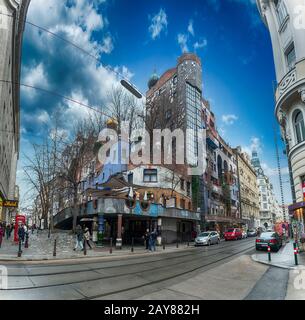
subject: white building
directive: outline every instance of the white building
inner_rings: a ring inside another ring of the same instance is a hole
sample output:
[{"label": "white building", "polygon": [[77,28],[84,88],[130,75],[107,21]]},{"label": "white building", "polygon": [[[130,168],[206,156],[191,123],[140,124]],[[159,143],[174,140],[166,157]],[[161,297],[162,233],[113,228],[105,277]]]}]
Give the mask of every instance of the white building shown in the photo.
[{"label": "white building", "polygon": [[[15,193],[15,189],[17,162],[19,156],[20,122],[20,108],[19,104],[20,90],[18,83],[20,82],[20,66],[22,42],[22,38],[26,14],[30,0],[0,0],[0,81],[0,116],[0,199],[14,199]],[[0,220],[8,220],[8,212],[4,210],[0,214]]]},{"label": "white building", "polygon": [[304,0],[257,0],[258,7],[263,20],[269,29],[272,42],[277,82],[277,86],[275,94],[276,105],[275,114],[281,126],[282,135],[286,143],[291,176],[292,192],[294,203],[290,210],[295,212],[300,220],[304,213],[304,196],[301,185],[305,186],[305,126],[304,122],[305,114],[305,4]]},{"label": "white building", "polygon": [[252,154],[252,158],[251,162],[256,172],[257,176],[257,182],[259,190],[260,216],[260,226],[268,228],[276,223],[283,215],[281,209],[275,196],[273,186],[268,177],[265,175],[260,163],[257,152],[253,150]]}]

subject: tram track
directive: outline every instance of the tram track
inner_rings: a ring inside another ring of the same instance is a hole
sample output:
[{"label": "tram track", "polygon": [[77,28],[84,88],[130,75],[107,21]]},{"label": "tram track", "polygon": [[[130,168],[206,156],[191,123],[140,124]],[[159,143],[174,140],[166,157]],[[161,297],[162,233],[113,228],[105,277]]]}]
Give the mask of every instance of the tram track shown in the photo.
[{"label": "tram track", "polygon": [[[213,252],[213,254],[207,255],[204,257],[210,257],[223,252],[231,248],[233,249],[237,246],[229,244],[219,247],[205,247],[204,246],[205,250],[200,250],[201,248],[191,248],[185,250],[192,250],[191,253],[176,255],[181,252],[175,252],[163,253],[172,256],[168,257],[163,257],[156,259],[150,259],[146,261],[138,262],[134,262],[122,264],[101,266],[94,268],[87,267],[83,269],[77,270],[70,270],[57,272],[41,273],[28,273],[8,274],[8,277],[22,277],[29,276],[27,277],[44,276],[49,276],[65,274],[69,274],[85,272],[92,271],[97,271],[105,269],[122,268],[148,264],[160,262],[168,260],[178,259],[196,255],[200,255],[206,253]],[[62,265],[53,266],[50,268],[61,267],[75,266],[75,264],[69,265],[64,264]],[[115,262],[121,262],[117,260],[101,262],[100,263],[109,264]],[[83,265],[98,264],[99,262],[88,262]],[[37,266],[33,267],[31,265],[31,269],[35,269],[41,268]],[[139,259],[139,257],[130,257],[130,259]],[[242,245],[246,245],[251,242],[245,242],[247,243],[242,243]],[[29,267],[24,267],[26,271]],[[47,267],[51,266],[44,266]]]},{"label": "tram track", "polygon": [[[253,244],[248,242],[239,247],[231,246],[227,246],[220,248],[221,250],[213,249],[213,254],[202,255],[202,253],[207,253],[210,251],[199,251],[191,254],[181,255],[178,257],[168,257],[164,259],[159,259],[153,262],[158,262],[170,259],[175,260],[195,255],[195,259],[191,260],[193,264],[199,262],[199,263],[196,267],[181,273],[175,274],[170,277],[156,281],[153,281],[151,284],[157,283],[190,273],[234,256],[253,249]],[[176,262],[162,266],[154,266],[150,268],[137,270],[132,272],[122,273],[118,270],[121,273],[112,275],[100,276],[82,280],[76,279],[73,281],[43,285],[36,285],[33,281],[35,277],[41,277],[65,275],[68,272],[63,272],[48,274],[25,275],[32,281],[33,286],[25,286],[5,289],[9,291],[32,290],[45,288],[74,285],[95,281],[130,276],[136,276],[144,272],[156,272],[163,269],[168,269],[174,266],[182,266],[189,263],[189,260],[184,260],[180,262]],[[118,268],[122,269],[122,266],[108,266],[104,267],[73,271],[73,273],[87,272],[96,272],[104,270],[102,269],[114,268]],[[208,262],[206,261],[214,257],[223,254],[224,256],[218,259]],[[133,264],[134,265],[152,264],[152,261],[145,261],[145,262]],[[225,253],[232,248],[232,249],[236,248],[233,253]],[[122,291],[120,290],[110,294],[114,294]],[[205,260],[205,263],[201,264],[201,260]],[[131,265],[125,264],[125,268]],[[134,289],[135,289],[142,286],[135,286]],[[177,271],[177,268],[173,269]],[[131,291],[134,288],[130,288]]]}]

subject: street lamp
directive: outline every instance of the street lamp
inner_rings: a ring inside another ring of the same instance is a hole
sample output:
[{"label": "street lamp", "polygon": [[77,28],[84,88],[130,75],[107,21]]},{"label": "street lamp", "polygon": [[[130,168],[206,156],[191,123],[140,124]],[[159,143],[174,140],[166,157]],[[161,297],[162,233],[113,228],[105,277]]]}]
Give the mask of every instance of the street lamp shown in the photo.
[{"label": "street lamp", "polygon": [[120,81],[121,85],[125,88],[136,97],[139,99],[141,99],[143,96],[137,88],[132,84],[128,81],[123,79],[123,80]]}]

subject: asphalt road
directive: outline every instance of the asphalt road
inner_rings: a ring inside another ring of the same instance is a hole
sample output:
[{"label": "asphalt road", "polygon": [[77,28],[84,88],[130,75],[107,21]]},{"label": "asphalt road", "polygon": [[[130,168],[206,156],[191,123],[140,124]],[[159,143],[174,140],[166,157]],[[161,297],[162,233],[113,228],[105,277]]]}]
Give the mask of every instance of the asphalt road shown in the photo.
[{"label": "asphalt road", "polygon": [[[67,261],[52,263],[46,262],[39,264],[28,263],[18,264],[7,264],[8,272],[8,290],[0,290],[0,299],[101,299],[105,300],[112,299],[138,299],[147,294],[181,282],[245,254],[252,254],[254,250],[254,239],[250,238],[241,241],[221,242],[221,244],[208,247],[192,247],[174,252],[158,254],[148,253],[141,255],[121,258],[115,257],[83,261]],[[247,298],[255,297],[255,293]]]}]

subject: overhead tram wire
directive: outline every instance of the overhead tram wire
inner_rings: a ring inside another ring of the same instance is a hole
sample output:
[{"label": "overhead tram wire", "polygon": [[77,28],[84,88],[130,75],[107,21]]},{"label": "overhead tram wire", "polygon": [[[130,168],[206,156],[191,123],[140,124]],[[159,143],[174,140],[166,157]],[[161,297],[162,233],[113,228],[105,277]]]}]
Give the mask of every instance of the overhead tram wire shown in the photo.
[{"label": "overhead tram wire", "polygon": [[72,98],[65,96],[62,94],[57,92],[34,86],[27,84],[11,81],[0,79],[0,82],[4,83],[8,83],[21,86],[24,87],[34,89],[51,95],[56,96],[65,100],[75,103],[79,105],[87,108],[98,113],[103,114],[101,115],[108,117],[106,118],[111,118],[111,116],[102,111],[95,108],[89,105],[83,103]]},{"label": "overhead tram wire", "polygon": [[[122,79],[121,82],[122,85],[139,99],[143,97],[144,95],[132,84],[129,81],[125,76],[108,65],[102,63],[100,59],[96,56],[85,50],[76,44],[57,34],[45,28],[26,20],[25,23],[30,25],[43,31],[59,39],[76,48],[82,52],[86,55],[97,61],[102,67],[112,72]],[[0,15],[2,15],[13,18],[15,16],[0,12]]]}]

